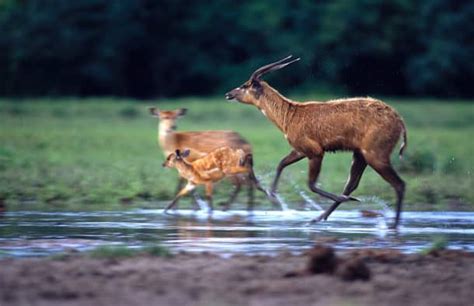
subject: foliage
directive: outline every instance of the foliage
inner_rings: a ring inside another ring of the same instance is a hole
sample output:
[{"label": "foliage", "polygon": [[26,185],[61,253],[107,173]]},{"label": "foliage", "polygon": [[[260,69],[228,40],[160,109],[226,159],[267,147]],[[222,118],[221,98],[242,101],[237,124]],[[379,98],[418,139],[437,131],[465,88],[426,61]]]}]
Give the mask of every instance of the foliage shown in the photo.
[{"label": "foliage", "polygon": [[4,81],[0,83],[0,95],[19,96],[67,96],[105,95],[143,97],[197,95],[223,92],[240,84],[258,66],[288,54],[302,57],[302,62],[291,67],[290,73],[275,74],[279,88],[314,92],[315,88],[331,88],[359,95],[378,94],[403,95],[407,94],[473,97],[474,91],[469,81],[474,79],[473,42],[474,3],[469,1],[432,0],[426,1],[393,0],[275,1],[243,1],[125,0],[121,1],[93,0],[64,1],[60,0],[10,0],[0,2],[0,71]]},{"label": "foliage", "polygon": [[110,258],[108,259],[117,258],[132,257],[137,253],[134,250],[125,246],[101,246],[96,248],[89,252],[89,256],[96,258]]},{"label": "foliage", "polygon": [[153,246],[149,246],[142,249],[142,252],[149,255],[157,257],[170,257],[173,255],[172,254],[169,249],[160,245],[155,245]]},{"label": "foliage", "polygon": [[408,61],[407,70],[409,74],[417,75],[409,84],[411,90],[418,93],[435,95],[442,94],[452,96],[466,94],[474,75],[474,63],[467,59],[472,56],[474,49],[474,43],[472,39],[474,32],[474,3],[470,2],[434,0],[436,1],[423,1],[419,9],[417,28],[419,32],[420,45],[417,53]]},{"label": "foliage", "polygon": [[171,257],[172,255],[170,251],[166,247],[158,245],[141,248],[130,248],[126,246],[101,246],[96,248],[89,252],[89,256],[96,258],[106,258],[111,259],[120,258],[133,257],[139,255],[148,255],[156,257]]},{"label": "foliage", "polygon": [[427,255],[437,251],[444,250],[447,248],[448,244],[448,240],[443,236],[434,236],[433,239],[432,244],[428,247],[424,249],[423,249],[419,252],[424,255]]},{"label": "foliage", "polygon": [[436,157],[435,153],[428,149],[420,148],[415,148],[404,156],[404,160],[399,167],[401,171],[406,172],[410,172],[415,174],[428,173],[432,173],[436,168]]},{"label": "foliage", "polygon": [[[4,199],[10,209],[122,209],[126,207],[145,207],[162,208],[174,196],[177,180],[176,172],[161,166],[164,158],[156,143],[157,120],[149,115],[147,109],[151,103],[142,104],[135,101],[110,99],[58,100],[26,100],[21,103],[0,101],[0,199]],[[407,182],[406,209],[417,209],[417,203],[429,203],[435,208],[452,202],[474,203],[473,176],[474,163],[471,136],[474,132],[474,111],[468,102],[450,102],[405,100],[403,104],[387,99],[404,116],[408,129],[408,145],[405,158],[401,162],[394,153],[393,161]],[[291,150],[282,134],[254,108],[238,104],[230,104],[220,99],[193,99],[158,101],[163,109],[188,108],[189,113],[178,122],[178,130],[229,129],[238,131],[253,144],[256,173],[265,187],[270,185],[278,161]],[[304,194],[319,202],[321,198],[313,195],[306,187],[307,163],[302,161],[286,169],[282,176],[279,190],[290,207],[298,208]],[[319,183],[323,188],[336,193],[341,192],[350,168],[351,157],[349,153],[326,154]],[[376,196],[390,203],[393,199],[393,190],[372,170],[368,168],[354,196]],[[216,203],[228,197],[229,187],[223,182],[216,186]],[[260,208],[271,207],[261,194],[256,193]],[[245,206],[245,191],[237,201]],[[190,198],[182,200],[183,207],[189,205]],[[419,167],[414,172],[411,167]]]}]

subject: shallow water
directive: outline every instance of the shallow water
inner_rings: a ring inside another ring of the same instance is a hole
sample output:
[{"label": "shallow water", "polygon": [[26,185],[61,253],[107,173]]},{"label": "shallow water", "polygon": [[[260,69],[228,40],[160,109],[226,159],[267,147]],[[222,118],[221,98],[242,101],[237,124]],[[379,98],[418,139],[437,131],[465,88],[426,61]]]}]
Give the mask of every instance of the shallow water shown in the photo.
[{"label": "shallow water", "polygon": [[138,248],[159,243],[170,248],[173,252],[184,251],[195,252],[208,251],[225,255],[240,253],[251,254],[275,254],[280,251],[300,252],[312,246],[315,241],[330,241],[330,244],[340,249],[359,248],[395,248],[407,253],[416,252],[431,245],[432,241],[440,236],[446,239],[450,248],[470,250],[474,252],[474,212],[404,212],[402,224],[397,234],[387,229],[387,223],[392,221],[391,217],[366,218],[361,216],[359,211],[335,211],[328,221],[311,225],[307,221],[320,213],[315,211],[259,211],[249,214],[245,211],[215,212],[211,216],[203,212],[195,212],[188,210],[180,210],[168,215],[159,210],[135,210],[133,211],[81,212],[7,212],[0,219],[0,257],[21,257],[50,255],[70,250],[84,251],[103,245],[115,244]]}]

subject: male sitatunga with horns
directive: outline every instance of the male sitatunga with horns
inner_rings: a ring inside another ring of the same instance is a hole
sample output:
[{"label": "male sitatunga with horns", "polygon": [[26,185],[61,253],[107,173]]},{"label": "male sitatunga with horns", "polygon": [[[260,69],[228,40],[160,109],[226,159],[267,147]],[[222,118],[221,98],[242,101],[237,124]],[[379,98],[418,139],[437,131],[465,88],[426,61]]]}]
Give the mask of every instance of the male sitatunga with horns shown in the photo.
[{"label": "male sitatunga with horns", "polygon": [[[399,138],[403,134],[403,143],[400,150],[400,157],[406,145],[406,129],[403,121],[399,114],[391,107],[381,101],[370,98],[356,98],[333,100],[325,102],[311,102],[299,103],[285,97],[260,78],[265,74],[280,69],[299,60],[290,56],[279,61],[269,64],[258,69],[253,73],[248,81],[226,94],[228,100],[235,99],[242,103],[254,105],[283,132],[293,150],[280,161],[270,193],[275,194],[279,178],[283,169],[287,166],[305,158],[309,158],[309,175],[308,186],[314,192],[335,202],[314,221],[326,220],[333,211],[342,203],[349,200],[358,200],[349,196],[357,187],[365,169],[368,164],[395,189],[397,199],[396,216],[393,228],[397,228],[400,218],[405,188],[405,184],[391,165],[390,156]],[[318,188],[316,184],[325,152],[338,151],[342,150],[353,151],[353,159],[349,177],[342,195],[336,195]]]}]

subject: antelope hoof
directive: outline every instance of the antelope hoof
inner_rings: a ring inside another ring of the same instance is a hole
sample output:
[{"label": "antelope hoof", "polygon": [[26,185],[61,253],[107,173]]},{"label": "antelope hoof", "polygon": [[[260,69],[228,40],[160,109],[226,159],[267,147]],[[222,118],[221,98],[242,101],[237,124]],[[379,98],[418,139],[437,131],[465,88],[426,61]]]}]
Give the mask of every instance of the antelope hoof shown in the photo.
[{"label": "antelope hoof", "polygon": [[322,213],[321,215],[317,217],[312,219],[309,223],[312,224],[323,221],[323,220],[327,220],[327,216],[325,216],[325,213]]},{"label": "antelope hoof", "polygon": [[394,223],[388,226],[388,228],[389,230],[398,231],[398,224]]}]

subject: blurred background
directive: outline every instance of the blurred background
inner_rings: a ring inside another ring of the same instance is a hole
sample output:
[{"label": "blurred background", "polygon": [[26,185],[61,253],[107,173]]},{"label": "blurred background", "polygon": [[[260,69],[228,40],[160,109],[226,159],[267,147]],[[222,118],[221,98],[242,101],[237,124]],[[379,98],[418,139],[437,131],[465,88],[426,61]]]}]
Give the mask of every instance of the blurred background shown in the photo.
[{"label": "blurred background", "polygon": [[[393,162],[408,184],[406,209],[473,209],[474,129],[474,1],[426,0],[241,1],[125,0],[0,0],[0,212],[5,204],[11,209],[94,209],[114,208],[123,209],[123,205],[161,207],[175,195],[176,171],[161,169],[164,157],[157,144],[157,120],[149,115],[147,109],[152,105],[165,109],[188,108],[188,114],[177,122],[178,130],[224,129],[237,131],[253,145],[257,175],[267,187],[273,178],[276,164],[291,150],[282,134],[254,108],[224,101],[224,93],[244,82],[256,68],[291,54],[302,58],[301,62],[265,77],[271,85],[292,99],[303,101],[366,95],[384,100],[400,112],[408,126],[408,147],[403,162],[394,157]],[[292,208],[304,208],[308,198],[324,201],[306,190],[307,163],[303,161],[283,172],[280,191]],[[352,161],[350,153],[326,154],[319,182],[323,189],[336,193],[341,192]],[[393,189],[369,168],[355,194],[372,208],[379,209],[393,202]],[[217,187],[217,198],[228,198],[230,188]],[[261,197],[261,205],[271,206]],[[240,197],[238,203],[246,203],[245,197]]]},{"label": "blurred background", "polygon": [[101,0],[0,0],[0,95],[13,97],[30,96],[112,96],[131,97],[140,99],[196,95],[220,95],[244,81],[259,66],[290,54],[303,58],[300,63],[291,67],[292,71],[275,75],[279,88],[302,93],[315,92],[363,95],[418,96],[469,98],[474,96],[474,1],[429,0],[423,1],[398,0],[270,1],[243,1],[123,0],[119,1]]}]

